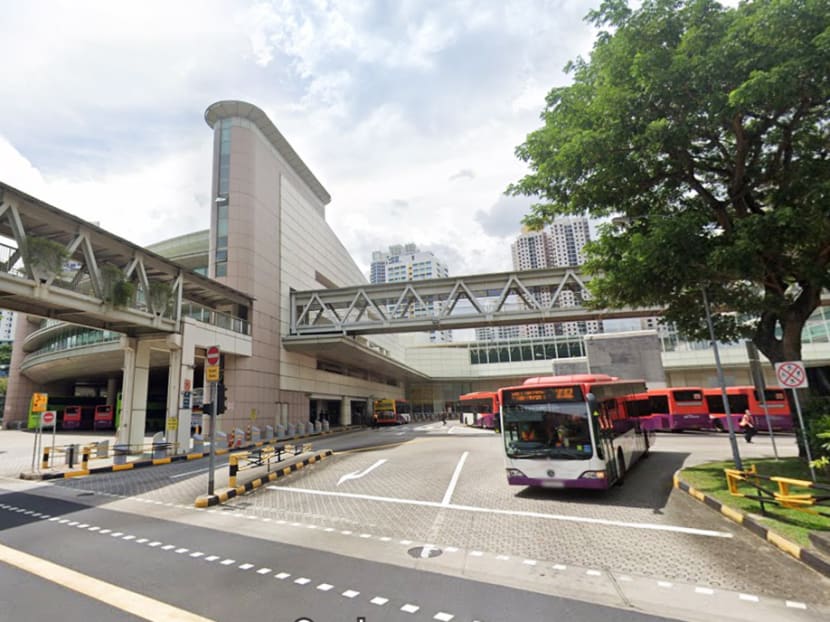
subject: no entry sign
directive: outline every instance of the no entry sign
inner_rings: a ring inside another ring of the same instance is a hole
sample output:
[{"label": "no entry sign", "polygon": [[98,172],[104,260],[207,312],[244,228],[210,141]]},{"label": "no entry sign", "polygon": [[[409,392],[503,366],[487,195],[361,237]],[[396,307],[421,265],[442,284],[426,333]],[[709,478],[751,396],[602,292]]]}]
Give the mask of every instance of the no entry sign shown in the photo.
[{"label": "no entry sign", "polygon": [[784,387],[793,389],[798,388],[803,388],[808,386],[806,371],[802,362],[798,361],[791,361],[787,362],[775,363],[775,369],[778,382]]},{"label": "no entry sign", "polygon": [[220,360],[220,354],[219,347],[214,345],[207,348],[207,353],[206,355],[207,363],[212,366],[218,365]]}]

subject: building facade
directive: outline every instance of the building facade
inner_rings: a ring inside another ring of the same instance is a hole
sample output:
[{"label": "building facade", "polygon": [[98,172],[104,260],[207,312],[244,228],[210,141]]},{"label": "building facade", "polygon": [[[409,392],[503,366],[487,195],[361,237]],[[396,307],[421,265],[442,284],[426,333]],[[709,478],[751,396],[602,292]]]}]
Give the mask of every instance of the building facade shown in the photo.
[{"label": "building facade", "polygon": [[[442,278],[449,276],[447,265],[430,251],[420,251],[415,243],[391,245],[387,252],[379,251],[373,251],[370,269],[370,282],[376,284]],[[439,303],[427,302],[425,308],[419,308],[414,304],[411,313],[414,318],[420,315],[432,315],[441,311]],[[429,343],[446,343],[452,341],[452,331],[432,331],[428,333]]]}]

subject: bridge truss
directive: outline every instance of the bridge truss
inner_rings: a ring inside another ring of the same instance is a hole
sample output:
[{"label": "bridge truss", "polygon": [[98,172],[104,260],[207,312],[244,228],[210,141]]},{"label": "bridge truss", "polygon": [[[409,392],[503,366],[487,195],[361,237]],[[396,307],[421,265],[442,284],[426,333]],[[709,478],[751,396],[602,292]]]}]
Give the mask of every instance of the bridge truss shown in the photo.
[{"label": "bridge truss", "polygon": [[334,289],[291,292],[290,300],[291,317],[290,336],[303,336],[346,334],[351,335],[445,330],[488,326],[583,321],[659,315],[662,309],[643,309],[591,310],[582,305],[589,297],[581,272],[572,268],[549,269],[487,274],[358,286]]}]

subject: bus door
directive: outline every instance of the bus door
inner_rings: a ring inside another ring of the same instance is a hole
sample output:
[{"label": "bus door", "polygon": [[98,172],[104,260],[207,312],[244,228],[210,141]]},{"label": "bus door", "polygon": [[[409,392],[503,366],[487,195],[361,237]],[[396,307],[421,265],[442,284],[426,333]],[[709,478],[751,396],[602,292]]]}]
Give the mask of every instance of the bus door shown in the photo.
[{"label": "bus door", "polygon": [[596,439],[596,445],[595,450],[597,457],[604,461],[608,486],[618,478],[618,471],[615,457],[616,453],[613,441],[614,437],[613,423],[604,403],[600,403],[593,394],[588,394],[587,398],[592,431]]},{"label": "bus door", "polygon": [[66,406],[63,413],[62,425],[62,429],[76,429],[80,428],[82,411],[81,406]]},{"label": "bus door", "polygon": [[93,430],[106,429],[111,429],[113,426],[113,413],[111,405],[99,405],[95,407],[93,423]]}]

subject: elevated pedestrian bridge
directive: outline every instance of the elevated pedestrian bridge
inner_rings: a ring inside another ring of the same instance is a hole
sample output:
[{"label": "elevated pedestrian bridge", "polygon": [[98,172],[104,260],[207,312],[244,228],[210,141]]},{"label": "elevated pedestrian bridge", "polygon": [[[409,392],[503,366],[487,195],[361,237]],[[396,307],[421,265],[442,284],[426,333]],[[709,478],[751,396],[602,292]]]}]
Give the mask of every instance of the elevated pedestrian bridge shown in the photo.
[{"label": "elevated pedestrian bridge", "polygon": [[662,314],[663,308],[631,308],[592,310],[582,304],[588,299],[584,276],[575,268],[554,268],[548,269],[485,274],[359,286],[322,290],[296,291],[291,293],[290,306],[291,311],[290,334],[284,342],[300,341],[303,337],[434,331],[479,327],[558,322],[593,321],[617,318],[644,317]]},{"label": "elevated pedestrian bridge", "polygon": [[122,333],[130,337],[181,332],[181,320],[186,317],[244,335],[251,335],[247,319],[251,316],[252,297],[184,268],[177,264],[5,184],[0,183],[0,239],[0,271],[0,307],[46,318]]}]

